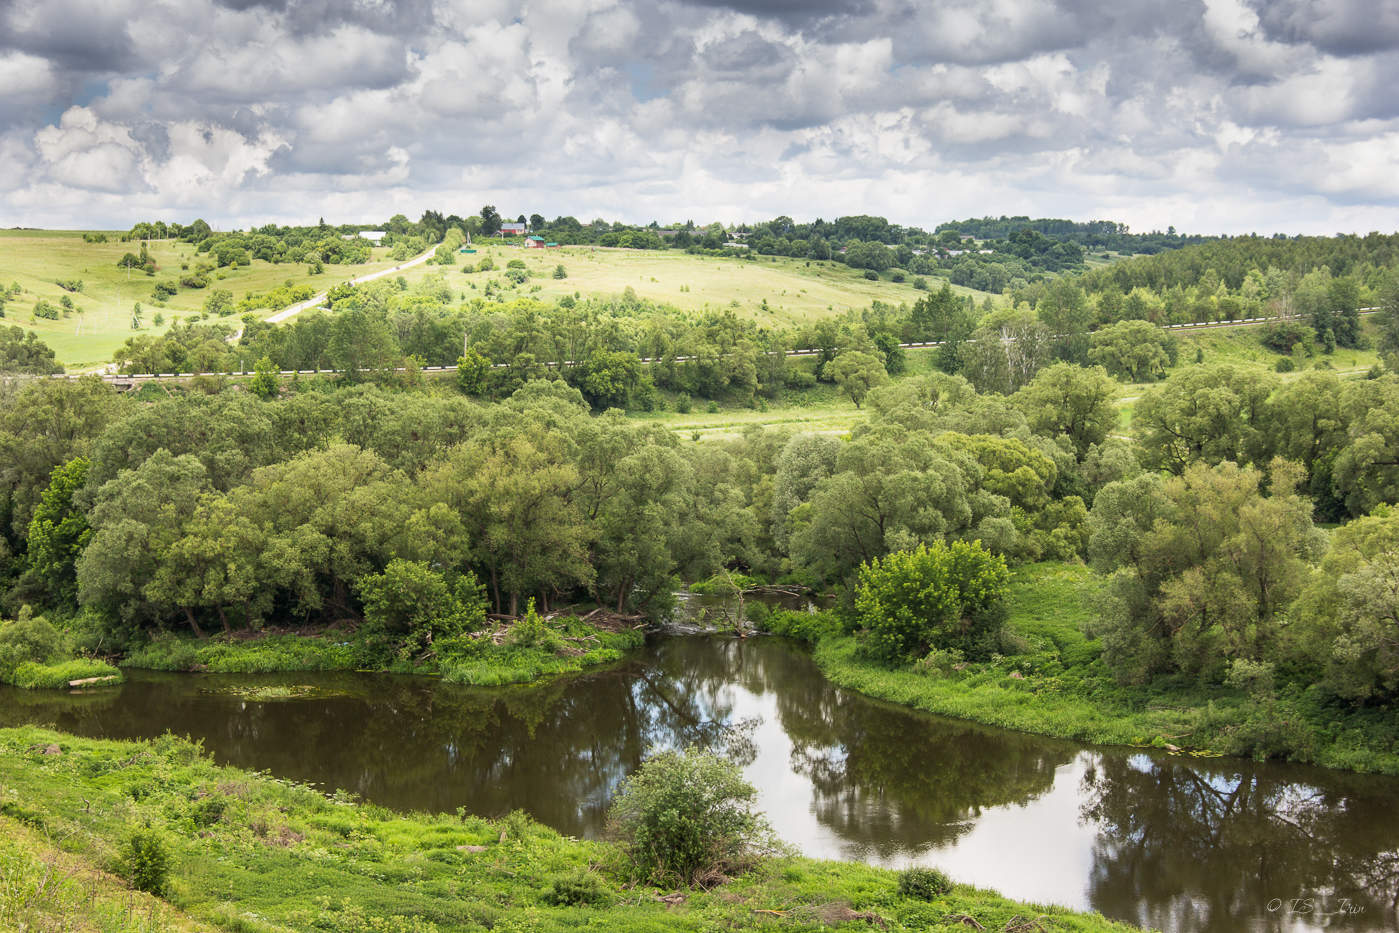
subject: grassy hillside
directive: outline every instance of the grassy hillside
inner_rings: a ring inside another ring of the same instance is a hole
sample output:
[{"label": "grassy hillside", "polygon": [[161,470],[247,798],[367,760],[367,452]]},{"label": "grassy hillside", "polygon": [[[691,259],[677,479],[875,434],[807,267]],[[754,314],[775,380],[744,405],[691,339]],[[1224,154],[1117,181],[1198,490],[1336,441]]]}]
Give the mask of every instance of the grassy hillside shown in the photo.
[{"label": "grassy hillside", "polygon": [[[158,266],[154,278],[138,270],[119,269],[117,263],[126,252],[139,252],[139,242],[120,242],[118,234],[108,233],[108,243],[85,243],[82,231],[0,230],[0,289],[17,283],[24,292],[6,303],[4,322],[34,330],[68,368],[90,368],[110,361],[114,350],[135,333],[161,333],[175,320],[199,311],[210,291],[217,288],[231,290],[235,302],[248,293],[264,293],[288,282],[324,289],[344,279],[393,266],[385,249],[375,249],[372,262],[353,266],[326,266],[323,275],[309,275],[305,264],[279,264],[255,261],[248,267],[218,269],[205,289],[182,289],[163,304],[152,301],[152,289],[157,281],[178,281],[187,262],[192,270],[197,260],[193,244],[169,240],[150,242],[150,252]],[[79,310],[55,320],[35,319],[31,313],[38,299],[56,305],[67,294]],[[139,332],[131,329],[131,309],[136,301],[143,305],[143,326]],[[72,294],[56,284],[58,280],[82,280],[82,291]],[[152,322],[157,312],[165,317],[162,326]],[[273,309],[258,309],[258,316],[267,316]]]},{"label": "grassy hillside", "polygon": [[[743,317],[770,324],[789,324],[867,307],[876,300],[892,304],[913,303],[922,293],[911,286],[912,276],[897,284],[888,271],[875,281],[866,279],[863,272],[838,263],[776,257],[747,260],[699,256],[675,251],[656,251],[578,246],[536,251],[497,242],[477,244],[478,254],[459,255],[457,273],[448,279],[456,287],[475,285],[481,290],[489,280],[504,287],[503,268],[510,259],[524,260],[531,279],[512,292],[549,301],[567,295],[619,295],[630,286],[639,297],[694,311],[731,309]],[[488,256],[496,267],[493,272],[461,274],[462,265],[475,265]],[[409,279],[438,271],[441,267],[429,266],[409,272]],[[988,294],[956,286],[955,292],[983,298]],[[565,266],[566,279],[552,278],[557,265]],[[930,286],[940,287],[941,279],[928,279]]]},{"label": "grassy hillside", "polygon": [[[1015,902],[962,884],[927,901],[900,894],[896,872],[859,864],[780,858],[714,888],[675,891],[628,883],[615,847],[605,843],[564,838],[518,812],[496,822],[465,814],[403,815],[265,776],[215,765],[196,745],[169,735],[149,742],[99,741],[25,727],[0,733],[0,929],[141,931],[225,930],[246,933],[333,931],[340,933],[442,933],[473,930],[529,931],[818,930],[828,929],[945,930],[989,929],[1003,930],[1030,917],[1057,931],[1126,931],[1133,928],[1090,914]],[[143,826],[155,831],[170,859],[164,900],[128,891],[101,868],[122,869],[122,844]]]}]

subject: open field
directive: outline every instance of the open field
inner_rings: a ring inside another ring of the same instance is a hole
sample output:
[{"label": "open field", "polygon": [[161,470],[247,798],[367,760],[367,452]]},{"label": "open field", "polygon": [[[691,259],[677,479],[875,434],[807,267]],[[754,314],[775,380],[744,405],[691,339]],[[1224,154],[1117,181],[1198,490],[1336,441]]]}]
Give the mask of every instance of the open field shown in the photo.
[{"label": "open field", "polygon": [[[183,289],[163,303],[151,299],[155,282],[178,280],[186,263],[192,271],[197,260],[194,245],[174,240],[151,241],[149,248],[158,268],[154,278],[138,270],[119,269],[117,263],[126,252],[139,253],[140,242],[121,242],[118,234],[108,232],[108,243],[85,243],[82,231],[0,230],[0,289],[18,283],[24,293],[6,303],[4,322],[34,330],[69,369],[95,368],[111,360],[113,352],[134,334],[161,333],[176,321],[200,310],[208,294],[215,288],[231,290],[235,303],[246,294],[265,292],[285,284],[308,284],[320,291],[350,277],[393,267],[385,249],[375,249],[373,261],[360,265],[326,266],[323,275],[308,275],[306,264],[273,264],[256,260],[248,267],[220,269],[211,274],[207,289]],[[79,310],[55,320],[35,319],[31,312],[40,298],[56,306],[66,294]],[[144,318],[139,332],[131,329],[132,305],[141,302]],[[55,283],[59,280],[82,280],[82,292],[70,293]],[[263,308],[254,313],[263,318],[279,309]],[[157,312],[165,318],[160,326],[153,322]]]},{"label": "open field", "polygon": [[[839,263],[772,257],[747,260],[699,256],[670,250],[657,251],[581,246],[536,250],[496,242],[476,244],[479,253],[462,255],[448,282],[479,288],[492,279],[499,286],[508,284],[501,273],[510,259],[523,259],[531,279],[510,293],[552,301],[565,295],[620,295],[630,286],[639,297],[694,311],[731,309],[741,316],[763,323],[787,325],[867,307],[875,300],[895,304],[915,302],[922,293],[911,286],[912,276],[902,283],[893,282],[888,271],[877,281],[866,280],[862,272]],[[494,272],[461,274],[462,265],[475,265],[488,256],[495,265]],[[954,285],[954,292],[985,298],[989,294]],[[559,264],[568,271],[565,280],[551,277]],[[440,272],[442,267],[425,266],[418,275]],[[929,287],[941,288],[942,279],[928,277]]]}]

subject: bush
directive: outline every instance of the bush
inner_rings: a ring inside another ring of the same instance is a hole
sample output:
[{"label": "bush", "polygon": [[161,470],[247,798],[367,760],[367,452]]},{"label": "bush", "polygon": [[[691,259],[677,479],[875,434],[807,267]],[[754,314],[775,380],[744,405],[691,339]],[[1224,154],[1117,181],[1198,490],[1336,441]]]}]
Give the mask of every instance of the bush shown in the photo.
[{"label": "bush", "polygon": [[173,283],[167,282],[158,282],[153,286],[152,295],[153,300],[158,301],[163,301],[177,294],[178,289]]},{"label": "bush", "polygon": [[27,662],[43,663],[55,657],[62,649],[62,636],[43,616],[30,616],[26,607],[18,620],[7,623],[0,623],[0,679],[8,680],[20,665]]},{"label": "bush", "polygon": [[611,900],[596,875],[581,868],[573,874],[557,878],[553,881],[551,891],[544,896],[546,902],[554,906],[604,906]]},{"label": "bush", "polygon": [[787,610],[778,610],[769,613],[761,623],[755,622],[761,630],[814,645],[827,636],[840,634],[840,627],[834,616],[828,613]]},{"label": "bush", "polygon": [[692,748],[683,752],[665,751],[650,758],[623,783],[609,813],[610,832],[621,844],[638,875],[658,884],[689,884],[708,874],[742,871],[776,848],[768,823],[752,810],[757,790],[743,777],[737,764],[712,753]]},{"label": "bush", "polygon": [[970,657],[985,657],[995,650],[1004,615],[1004,598],[1010,579],[1004,558],[985,549],[979,542],[953,541],[894,553],[860,567],[855,600],[856,615],[865,632],[864,649],[873,657],[886,663],[903,663],[915,657],[923,657],[933,648],[957,648]]},{"label": "bush", "polygon": [[900,872],[898,886],[900,896],[907,898],[930,901],[939,896],[947,894],[952,890],[953,882],[940,870],[932,868],[913,867]]},{"label": "bush", "polygon": [[170,858],[168,847],[162,835],[148,825],[132,832],[125,841],[117,860],[117,873],[127,880],[136,889],[156,895],[164,894],[167,886]]},{"label": "bush", "polygon": [[871,269],[866,269],[863,274],[865,279],[872,281],[878,281],[879,277],[878,273]]}]

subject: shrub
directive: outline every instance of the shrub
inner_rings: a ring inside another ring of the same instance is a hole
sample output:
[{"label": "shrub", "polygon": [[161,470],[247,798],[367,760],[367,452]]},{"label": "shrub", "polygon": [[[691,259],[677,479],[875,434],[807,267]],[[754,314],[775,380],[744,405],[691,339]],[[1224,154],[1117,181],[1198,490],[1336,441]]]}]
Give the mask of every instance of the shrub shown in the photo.
[{"label": "shrub", "polygon": [[863,274],[865,279],[872,281],[877,281],[879,277],[878,273],[871,269],[866,269]]},{"label": "shrub", "polygon": [[554,879],[551,890],[545,896],[545,902],[555,906],[604,906],[610,899],[596,875],[581,869],[572,874]]},{"label": "shrub", "polygon": [[158,831],[147,825],[132,832],[123,844],[117,860],[118,873],[136,889],[160,896],[166,889],[170,864],[170,854],[164,838]]},{"label": "shrub", "polygon": [[1010,580],[1004,558],[985,549],[979,542],[955,541],[949,544],[919,545],[916,550],[896,552],[860,567],[855,600],[856,615],[865,632],[865,650],[873,657],[887,663],[899,663],[926,655],[931,648],[957,648],[972,657],[985,656],[995,649],[1004,614],[1004,597]]},{"label": "shrub", "polygon": [[610,832],[621,844],[638,875],[659,884],[690,883],[709,873],[743,870],[776,848],[768,823],[752,809],[757,790],[745,780],[736,764],[713,753],[691,748],[683,752],[666,751],[653,756],[623,782],[609,815]]},{"label": "shrub", "polygon": [[763,630],[768,632],[814,645],[826,636],[840,634],[840,627],[834,616],[828,613],[787,610],[778,610],[769,613],[759,626]]},{"label": "shrub", "polygon": [[553,279],[567,279],[567,269],[561,264],[555,266],[553,273]]},{"label": "shrub", "polygon": [[62,636],[43,616],[31,616],[27,609],[22,610],[19,620],[7,623],[0,623],[0,679],[8,679],[19,665],[26,662],[44,663],[59,654],[62,648]]},{"label": "shrub", "polygon": [[939,896],[947,894],[952,890],[953,882],[940,870],[933,868],[913,867],[900,872],[898,886],[899,895],[907,898],[930,901]]}]

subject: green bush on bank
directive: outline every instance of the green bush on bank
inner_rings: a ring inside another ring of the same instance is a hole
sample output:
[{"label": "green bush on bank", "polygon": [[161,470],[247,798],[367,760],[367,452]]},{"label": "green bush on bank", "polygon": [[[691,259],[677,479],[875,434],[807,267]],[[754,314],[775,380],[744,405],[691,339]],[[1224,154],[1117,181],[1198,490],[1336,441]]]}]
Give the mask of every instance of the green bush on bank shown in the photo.
[{"label": "green bush on bank", "polygon": [[71,681],[97,677],[120,677],[120,671],[103,661],[87,658],[74,658],[68,638],[43,617],[31,615],[26,606],[18,619],[10,622],[0,621],[0,682],[28,689],[51,689],[68,687]]},{"label": "green bush on bank", "polygon": [[971,916],[986,929],[1004,929],[1014,917],[1042,916],[1045,926],[1072,933],[1123,933],[1133,928],[1092,915],[1013,901],[960,884],[928,901],[901,892],[898,872],[860,864],[776,857],[712,890],[685,888],[683,903],[673,907],[659,899],[676,889],[629,884],[622,851],[611,844],[566,838],[518,813],[496,822],[465,814],[401,814],[263,775],[215,765],[195,744],[169,735],[143,742],[92,740],[28,726],[0,731],[0,782],[7,800],[23,800],[27,820],[63,842],[62,854],[14,818],[13,807],[0,808],[0,878],[40,878],[38,857],[55,858],[88,876],[96,866],[127,869],[133,825],[160,835],[166,903],[142,899],[141,924],[105,923],[113,892],[100,877],[83,888],[96,896],[71,898],[59,884],[28,900],[0,897],[0,926],[37,929],[59,916],[68,928],[150,932],[214,928],[232,931],[309,931],[443,933],[483,929],[571,933],[581,928],[652,933],[672,931],[784,929],[813,932],[853,921],[895,931],[929,929],[951,914]]}]

